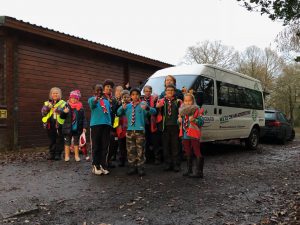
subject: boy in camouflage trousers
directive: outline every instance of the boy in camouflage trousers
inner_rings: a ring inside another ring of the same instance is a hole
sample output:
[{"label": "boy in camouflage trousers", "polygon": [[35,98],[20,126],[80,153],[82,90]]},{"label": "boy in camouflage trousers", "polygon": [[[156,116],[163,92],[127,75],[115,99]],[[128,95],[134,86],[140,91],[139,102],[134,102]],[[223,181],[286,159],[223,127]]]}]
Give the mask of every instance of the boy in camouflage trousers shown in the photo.
[{"label": "boy in camouflage trousers", "polygon": [[145,175],[144,162],[145,164],[145,151],[144,147],[145,143],[145,119],[148,114],[152,115],[156,113],[155,109],[148,106],[146,102],[141,102],[140,97],[141,93],[139,89],[135,88],[130,90],[130,95],[132,102],[128,104],[124,102],[120,108],[118,109],[117,114],[119,116],[126,115],[128,122],[128,126],[126,134],[127,157],[129,165],[129,169],[127,173],[128,175],[132,175],[138,173],[140,177]]}]

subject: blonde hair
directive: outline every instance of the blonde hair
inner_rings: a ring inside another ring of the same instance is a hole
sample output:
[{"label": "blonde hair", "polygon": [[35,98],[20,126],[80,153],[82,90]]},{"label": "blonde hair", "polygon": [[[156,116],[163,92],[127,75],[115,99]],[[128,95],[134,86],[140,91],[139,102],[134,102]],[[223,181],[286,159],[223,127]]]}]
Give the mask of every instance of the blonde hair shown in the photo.
[{"label": "blonde hair", "polygon": [[123,91],[123,87],[122,86],[118,86],[114,89],[117,90],[118,89],[122,92]]},{"label": "blonde hair", "polygon": [[55,91],[57,91],[59,95],[59,99],[63,98],[62,97],[62,93],[61,89],[57,87],[54,87],[50,89],[49,95],[49,99],[52,99],[52,93]]},{"label": "blonde hair", "polygon": [[196,105],[196,103],[194,95],[190,93],[186,93],[184,96],[184,98],[187,97],[191,97],[193,101],[193,105]]}]

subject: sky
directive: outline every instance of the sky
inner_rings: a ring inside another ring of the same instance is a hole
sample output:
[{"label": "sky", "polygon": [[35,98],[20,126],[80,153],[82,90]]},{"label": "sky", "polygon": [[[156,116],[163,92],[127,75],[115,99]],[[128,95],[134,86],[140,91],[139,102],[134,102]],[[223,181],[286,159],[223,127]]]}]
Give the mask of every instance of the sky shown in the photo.
[{"label": "sky", "polygon": [[35,0],[0,0],[0,16],[8,16],[34,24],[82,38],[164,62],[176,65],[183,61],[188,47],[207,40],[212,41],[221,41],[223,45],[231,46],[241,52],[248,46],[255,45],[261,48],[270,47],[275,48],[274,40],[276,36],[283,28],[282,23],[272,21],[265,15],[261,16],[259,13],[249,12],[235,0],[128,0],[53,0],[49,1]]}]

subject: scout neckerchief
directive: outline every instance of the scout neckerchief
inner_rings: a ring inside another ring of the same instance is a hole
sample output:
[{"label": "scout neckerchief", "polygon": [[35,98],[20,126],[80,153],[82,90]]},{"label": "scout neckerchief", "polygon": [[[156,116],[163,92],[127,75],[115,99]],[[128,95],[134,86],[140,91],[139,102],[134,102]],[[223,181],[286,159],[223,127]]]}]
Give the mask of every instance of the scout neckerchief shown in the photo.
[{"label": "scout neckerchief", "polygon": [[99,102],[102,109],[104,113],[108,113],[108,110],[107,109],[103,98],[100,98]]},{"label": "scout neckerchief", "polygon": [[131,104],[132,104],[132,114],[131,121],[131,125],[134,125],[135,123],[135,108],[140,102],[139,100],[138,103],[137,101],[135,105],[133,101]]},{"label": "scout neckerchief", "polygon": [[188,127],[188,124],[189,116],[187,115],[184,116],[184,121],[183,126],[186,131]]},{"label": "scout neckerchief", "polygon": [[172,114],[172,99],[173,101],[174,97],[169,98],[165,97],[165,98],[167,101],[167,112],[170,117]]}]

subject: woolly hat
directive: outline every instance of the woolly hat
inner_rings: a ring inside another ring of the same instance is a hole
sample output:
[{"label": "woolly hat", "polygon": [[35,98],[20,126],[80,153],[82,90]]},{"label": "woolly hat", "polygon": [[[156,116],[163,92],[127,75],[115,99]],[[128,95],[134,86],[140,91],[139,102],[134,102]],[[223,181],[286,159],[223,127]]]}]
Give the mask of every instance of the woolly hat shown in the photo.
[{"label": "woolly hat", "polygon": [[114,85],[114,82],[110,79],[106,79],[103,84],[103,87],[107,86],[105,85],[110,85],[113,89]]},{"label": "woolly hat", "polygon": [[73,90],[75,91],[71,91],[70,94],[69,98],[74,98],[78,100],[81,98],[81,94],[79,90]]},{"label": "woolly hat", "polygon": [[130,92],[127,90],[123,90],[121,94],[122,97],[127,94],[130,95]]},{"label": "woolly hat", "polygon": [[130,94],[131,96],[132,92],[137,92],[140,96],[141,94],[141,92],[139,88],[133,88],[130,90]]}]

